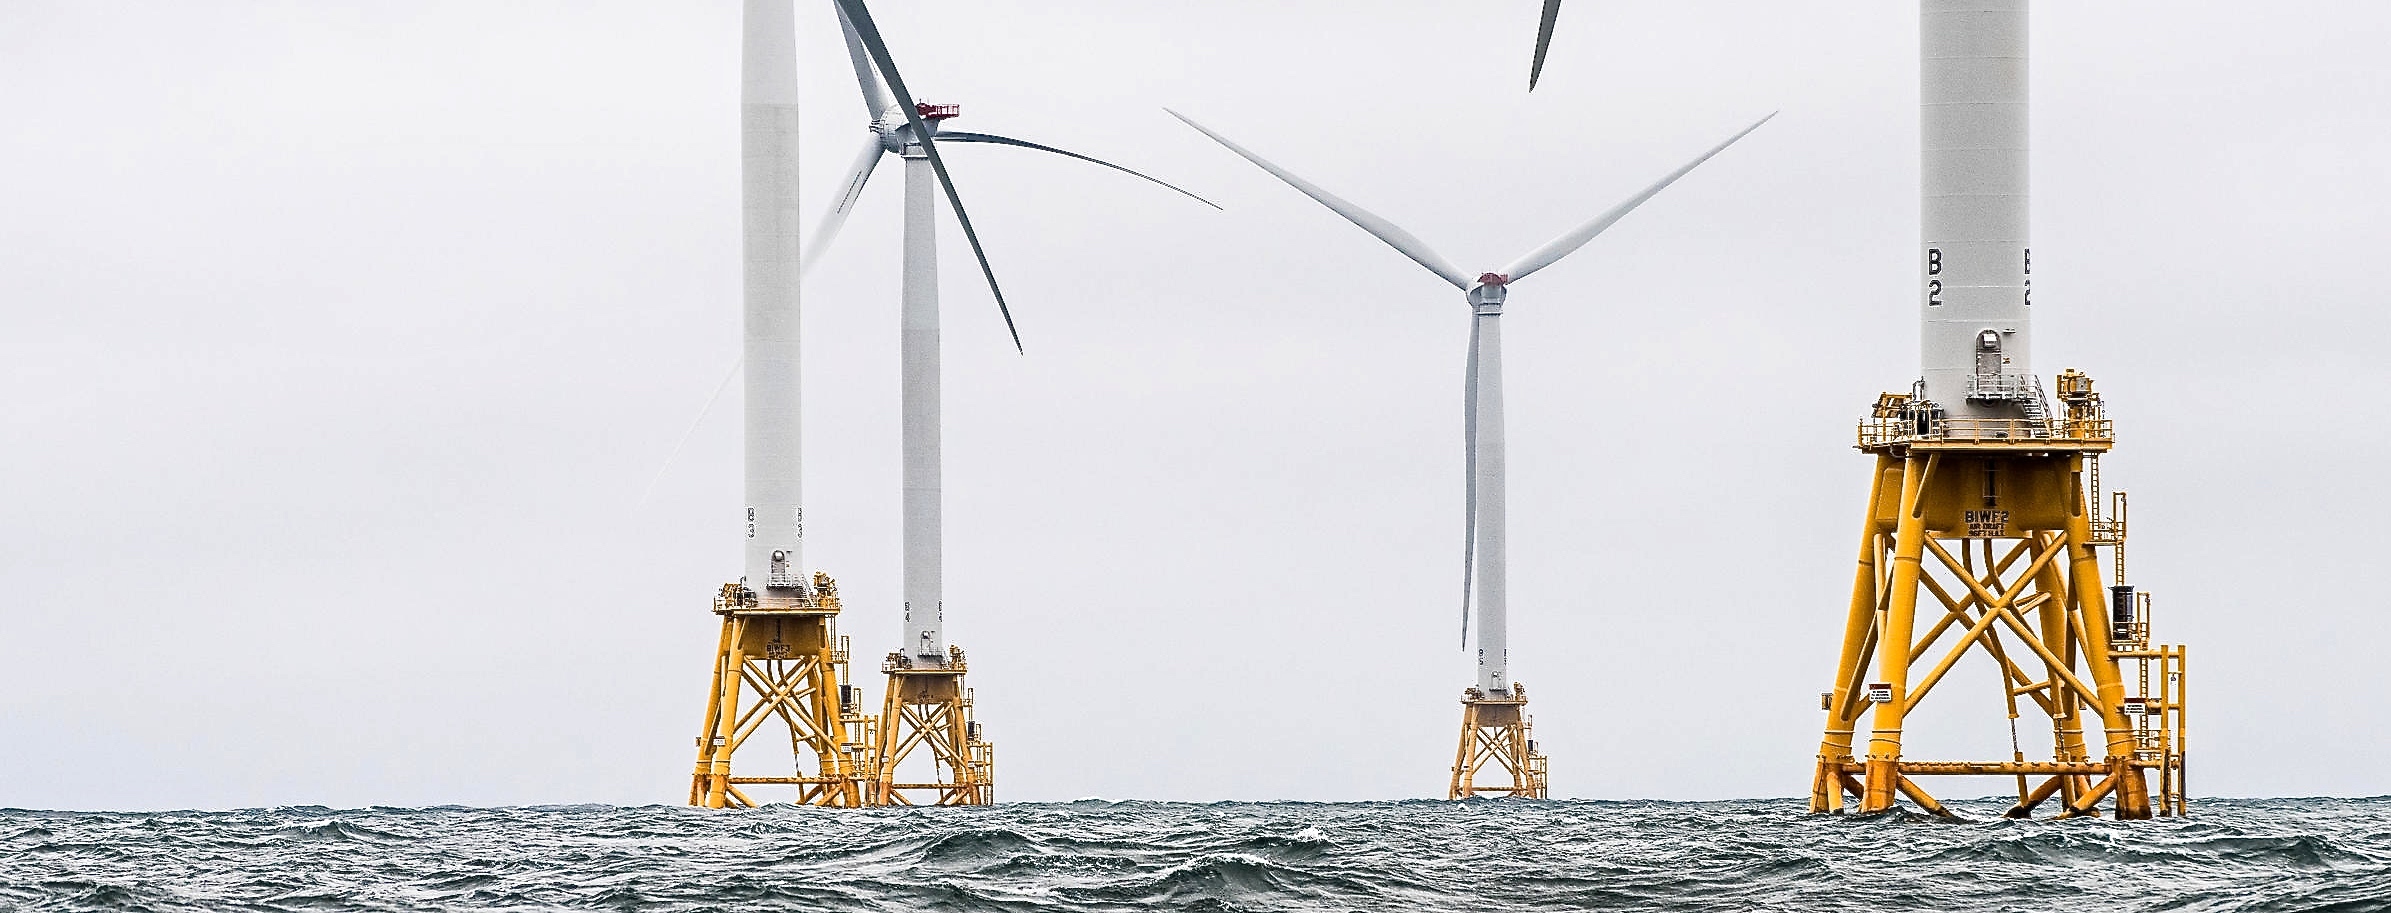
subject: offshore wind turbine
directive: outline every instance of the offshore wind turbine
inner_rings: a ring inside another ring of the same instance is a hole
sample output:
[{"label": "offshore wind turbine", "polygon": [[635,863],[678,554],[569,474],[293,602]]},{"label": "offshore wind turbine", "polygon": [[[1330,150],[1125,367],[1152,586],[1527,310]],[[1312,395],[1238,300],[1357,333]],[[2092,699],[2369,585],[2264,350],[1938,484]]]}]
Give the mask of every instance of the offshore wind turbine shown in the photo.
[{"label": "offshore wind turbine", "polygon": [[[903,516],[903,641],[883,665],[889,681],[874,752],[872,804],[982,805],[993,801],[992,749],[971,717],[971,691],[965,684],[965,653],[948,642],[943,631],[943,524],[940,325],[936,240],[936,191],[941,183],[1002,309],[1003,300],[976,235],[931,145],[935,142],[1005,145],[1056,154],[1126,173],[1219,208],[1193,193],[1121,166],[1078,153],[1003,135],[943,130],[943,122],[959,115],[959,106],[900,101],[911,96],[896,73],[883,40],[860,0],[834,0],[854,72],[869,118],[864,146],[845,178],[841,196],[823,220],[801,262],[806,269],[819,260],[849,216],[881,159],[892,154],[904,160],[903,258],[899,281]],[[926,748],[935,759],[933,782],[898,782],[899,767],[916,748]],[[1018,352],[1022,344],[1007,309],[1004,318]]]},{"label": "offshore wind turbine", "polygon": [[[797,61],[792,0],[743,0],[740,129],[741,158],[745,501],[743,575],[719,589],[713,604],[722,626],[688,802],[715,808],[756,804],[740,787],[795,786],[799,804],[855,807],[865,801],[862,735],[869,723],[849,706],[844,647],[837,633],[838,600],[835,583],[826,573],[803,573],[800,356]],[[797,770],[787,777],[733,776],[733,754],[774,718],[785,722]]]},{"label": "offshore wind turbine", "polygon": [[[797,62],[793,0],[743,0],[740,105],[744,322],[740,368],[745,378],[745,545],[742,577],[719,588],[713,606],[722,624],[689,799],[690,804],[717,808],[756,804],[740,787],[795,786],[797,804],[853,807],[883,801],[874,763],[876,721],[862,712],[849,673],[847,644],[836,628],[841,605],[835,582],[824,572],[802,572],[800,327],[799,296],[802,271],[798,206]],[[733,776],[733,754],[775,719],[786,725],[798,769],[793,776]],[[906,95],[902,78],[860,0],[833,0],[850,20],[873,65],[898,95]],[[980,253],[977,238],[925,123],[912,107],[899,106],[975,250]],[[984,774],[990,766],[985,745],[970,746],[972,771]],[[1008,324],[1011,319],[984,254],[979,262]],[[809,755],[819,767],[810,775],[804,768]],[[988,789],[972,792],[987,802]]]},{"label": "offshore wind turbine", "polygon": [[[2119,821],[2185,814],[2185,646],[2153,642],[2150,595],[2127,582],[2125,491],[2113,491],[2114,513],[2104,520],[2100,458],[2115,446],[2115,429],[2091,377],[2070,367],[2057,375],[2049,396],[2031,364],[2034,311],[2031,234],[2030,0],[1919,0],[1920,237],[1912,303],[1920,320],[1920,372],[1903,392],[1881,392],[1859,425],[1857,448],[1875,457],[1835,676],[1819,701],[1826,716],[1813,767],[1812,813],[1840,813],[1850,797],[1862,814],[1889,811],[1906,798],[1928,814],[1951,814],[1924,786],[1933,776],[2013,776],[2018,800],[2005,815],[2023,819],[2055,801],[2058,817],[2100,816],[2102,801]],[[2006,699],[2011,753],[1997,760],[1916,759],[1904,727],[1947,674],[1981,648]],[[2020,718],[2051,722],[2048,760],[2028,758]]]},{"label": "offshore wind turbine", "polygon": [[[1544,758],[1532,742],[1524,689],[1510,679],[1507,648],[1507,558],[1505,454],[1500,322],[1509,286],[1577,250],[1666,187],[1773,118],[1772,112],[1595,218],[1559,236],[1500,269],[1472,277],[1406,231],[1271,162],[1222,135],[1174,111],[1175,117],[1300,191],[1463,291],[1472,316],[1465,379],[1464,426],[1466,462],[1464,567],[1462,601],[1465,646],[1474,585],[1478,635],[1477,684],[1464,692],[1464,721],[1448,798],[1494,793],[1540,798],[1545,794]],[[1476,776],[1491,763],[1503,768],[1509,776],[1508,785],[1480,785]]]},{"label": "offshore wind turbine", "polygon": [[[912,255],[918,250],[935,254],[934,212],[928,209],[915,213],[914,198],[930,201],[933,173],[927,167],[927,156],[918,149],[917,128],[934,136],[937,142],[1004,145],[1060,155],[1129,174],[1219,209],[1218,205],[1187,190],[1117,164],[1067,150],[1002,135],[944,129],[944,121],[960,117],[960,105],[914,102],[911,120],[875,69],[869,49],[843,7],[834,0],[852,65],[869,118],[866,141],[843,180],[841,197],[823,218],[805,252],[801,267],[809,272],[833,242],[857,204],[868,181],[886,155],[896,155],[907,160],[906,280],[915,278]],[[931,304],[935,304],[935,257],[925,261],[932,281],[925,286]],[[966,228],[982,266],[987,265],[975,234]],[[1020,350],[1019,333],[1013,332],[1013,341]],[[1007,313],[1008,330],[1013,329]]]}]

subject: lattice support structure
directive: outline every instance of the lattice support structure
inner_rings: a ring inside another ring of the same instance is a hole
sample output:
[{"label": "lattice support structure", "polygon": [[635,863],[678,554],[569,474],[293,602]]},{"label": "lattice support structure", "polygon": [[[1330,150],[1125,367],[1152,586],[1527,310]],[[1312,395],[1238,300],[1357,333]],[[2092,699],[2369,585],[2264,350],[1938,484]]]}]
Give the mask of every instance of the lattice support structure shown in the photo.
[{"label": "lattice support structure", "polygon": [[[986,805],[994,803],[993,749],[973,716],[973,693],[966,683],[967,664],[963,649],[951,646],[944,666],[922,663],[902,651],[890,654],[884,664],[887,686],[872,764],[876,776],[867,797],[873,805]],[[927,780],[904,780],[918,771],[930,774]]]},{"label": "lattice support structure", "polygon": [[[709,808],[751,807],[757,804],[740,786],[784,786],[796,789],[789,801],[803,805],[854,807],[864,805],[873,772],[869,761],[875,720],[859,713],[860,696],[848,686],[846,646],[834,633],[840,608],[835,585],[827,575],[815,573],[813,587],[797,597],[776,599],[774,605],[761,605],[754,592],[737,583],[724,585],[714,607],[723,622],[689,798],[690,804]],[[789,776],[734,776],[732,759],[752,738],[765,731],[786,732],[796,774]]]},{"label": "lattice support structure", "polygon": [[[1862,430],[1860,447],[1877,457],[1836,679],[1821,701],[1827,720],[1813,779],[1812,812],[1841,812],[1848,795],[1862,812],[1890,811],[1903,796],[1929,813],[1948,813],[1918,780],[1935,774],[2014,777],[2019,801],[2007,814],[2024,818],[2055,798],[2060,817],[2098,814],[2102,802],[2121,820],[2183,814],[2183,647],[2148,645],[2149,603],[2126,586],[2106,586],[2097,549],[2108,546],[2121,567],[2124,541],[2123,507],[2112,521],[2098,519],[2097,460],[2112,438],[2088,379],[2071,372],[2060,380],[2071,407],[2065,420],[1944,420],[1927,405],[1890,395]],[[1951,693],[1947,675],[1971,652],[1985,655],[1996,672],[2011,731],[2012,756],[1998,761],[1919,761],[1904,756],[1904,725],[1931,695]],[[2049,757],[2030,761],[2019,734],[2020,717],[2049,722]]]},{"label": "lattice support structure", "polygon": [[1460,738],[1447,798],[1458,799],[1480,796],[1507,796],[1546,799],[1546,760],[1534,740],[1532,719],[1526,711],[1528,700],[1523,687],[1513,682],[1509,694],[1490,696],[1476,687],[1465,690],[1462,700],[1464,710]]}]

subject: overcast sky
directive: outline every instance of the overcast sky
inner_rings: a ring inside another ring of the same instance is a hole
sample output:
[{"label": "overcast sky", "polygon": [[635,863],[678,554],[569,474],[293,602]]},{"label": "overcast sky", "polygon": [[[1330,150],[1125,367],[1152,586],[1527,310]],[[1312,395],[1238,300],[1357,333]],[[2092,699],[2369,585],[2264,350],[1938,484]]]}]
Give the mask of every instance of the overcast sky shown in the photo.
[{"label": "overcast sky", "polygon": [[[1011,298],[1028,354],[1015,355],[952,223],[945,228],[948,634],[968,649],[1005,799],[1362,799],[1442,795],[1470,660],[1457,646],[1465,307],[1448,285],[1162,113],[1172,106],[1414,232],[1468,270],[1496,269],[1771,109],[1785,113],[1571,257],[1514,288],[1508,313],[1514,675],[1528,685],[1556,796],[1695,799],[1803,794],[1837,645],[1869,462],[1849,446],[1867,404],[1916,377],[1916,5],[1885,0],[1572,2],[1539,91],[1523,91],[1535,2],[881,0],[875,10],[915,92],[964,107],[958,123],[1117,160],[1220,200],[1222,213],[1099,168],[1009,148],[952,146],[946,154]],[[0,27],[0,806],[106,808],[681,801],[717,631],[708,598],[739,570],[737,385],[640,500],[738,351],[737,2],[5,2]],[[2391,233],[2391,4],[2042,2],[2034,17],[2036,370],[2093,373],[2121,429],[2106,478],[2134,493],[2131,581],[2156,592],[2161,637],[2192,645],[2191,782],[2197,796],[2391,793],[2391,710],[2383,699],[2385,362],[2382,250]],[[898,640],[897,173],[886,168],[805,292],[810,562],[840,579],[862,668]],[[799,0],[809,226],[862,139],[864,115],[825,0]],[[2006,757],[2008,735],[1990,670],[1956,676],[1911,731],[1915,757]]]}]

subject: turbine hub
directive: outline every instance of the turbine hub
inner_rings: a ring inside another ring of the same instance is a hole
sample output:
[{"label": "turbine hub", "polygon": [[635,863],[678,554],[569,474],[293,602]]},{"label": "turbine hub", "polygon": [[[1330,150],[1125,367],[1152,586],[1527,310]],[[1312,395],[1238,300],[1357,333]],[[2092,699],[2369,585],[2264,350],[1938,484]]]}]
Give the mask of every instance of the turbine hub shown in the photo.
[{"label": "turbine hub", "polygon": [[893,153],[901,153],[911,134],[909,124],[898,109],[892,108],[884,112],[881,117],[870,124],[869,128],[879,139],[884,150]]},{"label": "turbine hub", "polygon": [[1481,275],[1479,285],[1469,290],[1467,298],[1475,314],[1486,316],[1500,315],[1507,296],[1507,277],[1492,272]]}]

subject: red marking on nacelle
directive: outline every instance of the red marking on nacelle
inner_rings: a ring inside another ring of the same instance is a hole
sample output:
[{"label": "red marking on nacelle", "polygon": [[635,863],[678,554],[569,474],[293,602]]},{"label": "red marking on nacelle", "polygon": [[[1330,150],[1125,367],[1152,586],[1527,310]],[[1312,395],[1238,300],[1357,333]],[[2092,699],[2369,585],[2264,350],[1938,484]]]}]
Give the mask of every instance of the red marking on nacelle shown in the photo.
[{"label": "red marking on nacelle", "polygon": [[960,116],[960,104],[947,104],[943,105],[924,102],[917,102],[916,107],[917,114],[925,120],[934,121],[943,120]]},{"label": "red marking on nacelle", "polygon": [[1506,286],[1510,278],[1505,275],[1491,272],[1487,272],[1478,277],[1479,284],[1489,286]]}]

